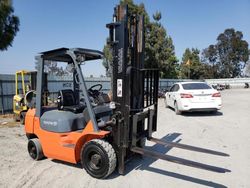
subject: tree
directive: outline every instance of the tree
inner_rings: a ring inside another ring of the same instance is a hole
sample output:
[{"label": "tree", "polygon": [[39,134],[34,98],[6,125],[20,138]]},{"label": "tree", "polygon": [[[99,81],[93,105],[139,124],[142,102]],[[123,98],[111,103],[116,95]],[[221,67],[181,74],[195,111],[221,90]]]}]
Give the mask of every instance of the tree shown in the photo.
[{"label": "tree", "polygon": [[14,10],[12,6],[11,0],[1,0],[0,3],[0,50],[2,51],[7,50],[9,46],[12,46],[12,41],[13,43],[14,38],[19,30],[19,18],[13,14],[14,12]]},{"label": "tree", "polygon": [[206,49],[205,49],[203,54],[204,56],[205,61],[206,61],[212,65],[214,69],[214,74],[215,78],[232,78],[237,77],[242,75],[242,70],[244,69],[249,58],[250,53],[248,49],[248,45],[247,41],[243,40],[243,36],[242,32],[238,31],[235,31],[232,27],[231,29],[227,29],[217,37],[217,44],[215,45],[211,45]]},{"label": "tree", "polygon": [[180,65],[180,73],[179,77],[181,78],[190,79],[201,79],[208,78],[211,73],[211,72],[207,70],[211,70],[209,66],[202,63],[201,64],[201,60],[199,56],[200,52],[197,48],[192,48],[191,50],[188,48],[187,48],[184,53],[182,59],[182,61]]},{"label": "tree", "polygon": [[[48,73],[48,75],[52,75],[59,76],[69,75],[70,73],[66,70],[68,69],[61,67],[63,66],[59,66],[57,62],[53,61],[47,61],[47,59],[44,63],[44,72]],[[39,61],[38,57],[35,57],[35,69],[38,70],[39,65]]]},{"label": "tree", "polygon": [[58,63],[54,61],[45,61],[44,67],[44,71],[48,73],[48,75],[52,75],[59,76],[69,75],[69,72],[61,66],[58,66]]},{"label": "tree", "polygon": [[207,69],[210,73],[208,77],[209,78],[219,78],[220,76],[218,69],[219,70],[218,60],[218,56],[217,49],[216,45],[210,45],[209,47],[203,50],[202,55],[202,60],[201,60],[205,67],[206,65]]},{"label": "tree", "polygon": [[[137,14],[144,15],[145,42],[145,68],[160,68],[160,76],[163,78],[177,78],[177,63],[178,61],[175,55],[174,46],[171,37],[167,35],[166,30],[160,23],[161,16],[161,12],[156,12],[153,16],[154,21],[152,23],[146,11],[143,3],[136,5],[134,4],[133,0],[121,0],[120,3],[122,5],[128,5],[128,8],[131,15]],[[103,50],[104,56],[103,64],[107,71],[110,70],[110,63],[112,60],[112,56],[109,45],[105,45]],[[110,73],[108,72],[107,76]]]},{"label": "tree", "polygon": [[174,47],[171,36],[167,36],[167,34],[165,28],[160,24],[161,15],[158,11],[153,15],[154,21],[149,23],[147,29],[145,39],[145,67],[148,68],[159,68],[160,70],[160,77],[163,78],[176,78],[177,76],[177,63],[178,61],[175,55]]}]

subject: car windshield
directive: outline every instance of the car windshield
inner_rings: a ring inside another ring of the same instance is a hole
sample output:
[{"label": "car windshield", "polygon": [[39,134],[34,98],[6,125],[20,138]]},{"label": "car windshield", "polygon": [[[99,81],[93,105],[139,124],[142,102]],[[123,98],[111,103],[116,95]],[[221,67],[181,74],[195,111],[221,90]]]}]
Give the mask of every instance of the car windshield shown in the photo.
[{"label": "car windshield", "polygon": [[182,84],[183,89],[188,90],[192,90],[207,89],[211,89],[211,87],[205,83],[185,83],[187,84]]}]

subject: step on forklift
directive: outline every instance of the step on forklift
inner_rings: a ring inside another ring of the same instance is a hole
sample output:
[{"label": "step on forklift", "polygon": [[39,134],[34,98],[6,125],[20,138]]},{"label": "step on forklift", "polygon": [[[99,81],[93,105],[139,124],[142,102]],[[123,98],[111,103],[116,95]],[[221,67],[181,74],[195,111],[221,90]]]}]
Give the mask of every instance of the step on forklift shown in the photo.
[{"label": "step on forklift", "polygon": [[[107,177],[117,168],[119,174],[125,174],[125,163],[136,155],[142,155],[202,169],[208,170],[221,173],[230,172],[227,169],[200,163],[164,154],[144,148],[145,140],[151,141],[161,145],[179,148],[194,151],[222,156],[230,156],[221,152],[201,148],[167,141],[160,139],[154,138],[152,134],[157,130],[157,117],[158,91],[159,71],[156,69],[144,69],[144,20],[143,16],[130,14],[127,6],[118,6],[114,8],[113,22],[106,25],[109,30],[110,36],[108,41],[112,48],[113,60],[111,64],[112,70],[111,86],[112,98],[101,92],[101,85],[95,85],[88,89],[87,88],[81,69],[81,65],[92,60],[101,59],[103,56],[102,52],[94,50],[79,48],[63,48],[42,52],[39,57],[39,69],[37,75],[37,85],[36,104],[27,111],[25,122],[25,129],[28,140],[28,151],[31,157],[35,160],[39,160],[45,157],[65,161],[71,163],[81,163],[86,172],[93,177],[103,179]],[[44,68],[44,61],[48,60],[67,63],[67,70],[71,70],[72,73],[73,85],[72,89],[62,90],[58,91],[58,103],[56,107],[46,106],[42,104]]]}]

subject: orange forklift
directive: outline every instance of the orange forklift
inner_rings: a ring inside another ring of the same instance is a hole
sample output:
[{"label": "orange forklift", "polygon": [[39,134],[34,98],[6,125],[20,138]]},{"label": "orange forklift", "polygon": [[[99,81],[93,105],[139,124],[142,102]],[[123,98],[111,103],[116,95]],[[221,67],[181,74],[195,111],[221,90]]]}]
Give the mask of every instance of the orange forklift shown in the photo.
[{"label": "orange forklift", "polygon": [[[89,61],[103,58],[102,52],[94,50],[79,48],[62,48],[44,52],[39,55],[39,68],[37,74],[36,102],[31,106],[27,112],[25,120],[25,131],[28,138],[28,151],[31,157],[35,160],[39,160],[45,157],[56,159],[76,164],[80,162],[87,173],[96,178],[105,178],[111,174],[117,167],[119,174],[125,174],[125,162],[132,158],[137,154],[151,157],[203,169],[222,173],[229,172],[229,170],[222,168],[163,154],[144,148],[146,140],[154,142],[162,145],[211,154],[223,156],[228,156],[227,154],[220,152],[172,142],[155,138],[151,134],[157,130],[158,83],[159,73],[158,69],[144,69],[144,20],[143,16],[130,14],[127,6],[119,6],[114,9],[113,23],[107,24],[110,32],[109,43],[112,47],[113,59],[111,63],[112,71],[111,88],[112,96],[111,100],[106,93],[101,92],[102,84],[97,84],[87,89],[83,74],[81,65]],[[57,106],[47,106],[42,101],[42,97],[44,92],[44,61],[67,62],[67,68],[72,74],[72,78],[73,84],[72,89],[62,90],[58,91],[58,97]]]}]

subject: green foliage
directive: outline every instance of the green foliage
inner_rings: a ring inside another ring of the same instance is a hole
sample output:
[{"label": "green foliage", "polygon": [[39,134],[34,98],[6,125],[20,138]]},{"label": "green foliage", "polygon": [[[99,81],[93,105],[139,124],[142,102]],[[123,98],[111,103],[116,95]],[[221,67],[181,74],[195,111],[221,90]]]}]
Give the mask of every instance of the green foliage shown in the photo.
[{"label": "green foliage", "polygon": [[[54,61],[49,61],[45,60],[44,65],[44,72],[45,72],[49,75],[62,76],[66,75],[70,75],[70,74],[66,69],[56,62]],[[35,69],[38,70],[39,68],[39,63],[40,63],[38,58],[36,56],[35,61]]]},{"label": "green foliage", "polygon": [[67,70],[61,66],[60,65],[59,66],[57,62],[49,61],[45,61],[44,67],[44,71],[50,75],[60,76],[69,75],[69,71],[68,73]]},{"label": "green foliage", "polygon": [[19,30],[19,19],[17,16],[13,15],[14,11],[10,0],[1,0],[0,3],[0,51],[7,50],[9,46],[12,46],[12,43],[16,34]]},{"label": "green foliage", "polygon": [[[154,21],[152,23],[146,11],[143,3],[136,5],[134,4],[133,0],[121,0],[121,5],[128,5],[129,11],[132,15],[137,14],[144,15],[145,37],[145,68],[160,68],[160,76],[163,78],[177,78],[177,63],[178,61],[175,55],[174,47],[173,42],[171,37],[167,35],[166,29],[162,26],[160,22],[161,16],[161,12],[156,12],[153,16]],[[103,64],[107,71],[109,69],[109,63],[112,59],[111,51],[109,50],[111,46],[105,45],[103,50],[104,56]]]},{"label": "green foliage", "polygon": [[211,69],[209,65],[201,63],[201,60],[199,56],[200,53],[201,52],[197,49],[192,48],[191,50],[188,48],[187,48],[184,53],[182,59],[182,63],[181,61],[180,68],[179,77],[185,79],[200,79],[209,78],[211,74]]},{"label": "green foliage", "polygon": [[208,70],[210,74],[209,75],[207,78],[220,78],[220,75],[218,71],[219,70],[218,63],[217,64],[218,58],[217,49],[216,45],[210,45],[209,47],[203,50],[202,55],[202,61],[205,66],[207,66],[207,70]]},{"label": "green foliage", "polygon": [[203,56],[204,62],[208,64],[212,67],[213,73],[214,78],[232,78],[236,77],[241,76],[242,70],[245,67],[246,63],[249,59],[249,57],[250,53],[248,49],[248,45],[247,41],[243,40],[243,36],[242,32],[238,31],[235,31],[232,27],[231,29],[227,29],[217,37],[217,44],[213,45],[211,45],[203,51]]},{"label": "green foliage", "polygon": [[148,24],[147,30],[145,38],[145,67],[148,68],[159,68],[160,70],[160,77],[163,78],[175,78],[177,77],[177,73],[176,71],[177,67],[177,63],[178,61],[175,55],[173,42],[171,37],[167,35],[165,28],[159,23],[159,18],[162,16],[156,15],[160,13],[156,13],[154,17],[155,17],[155,21]]},{"label": "green foliage", "polygon": [[150,22],[150,19],[148,14],[147,13],[145,9],[145,7],[143,3],[138,4],[140,5],[135,5],[133,1],[134,0],[120,0],[120,5],[127,5],[129,10],[130,15],[128,16],[132,15],[136,15],[136,14],[145,16],[144,17],[144,23],[146,27]]}]

